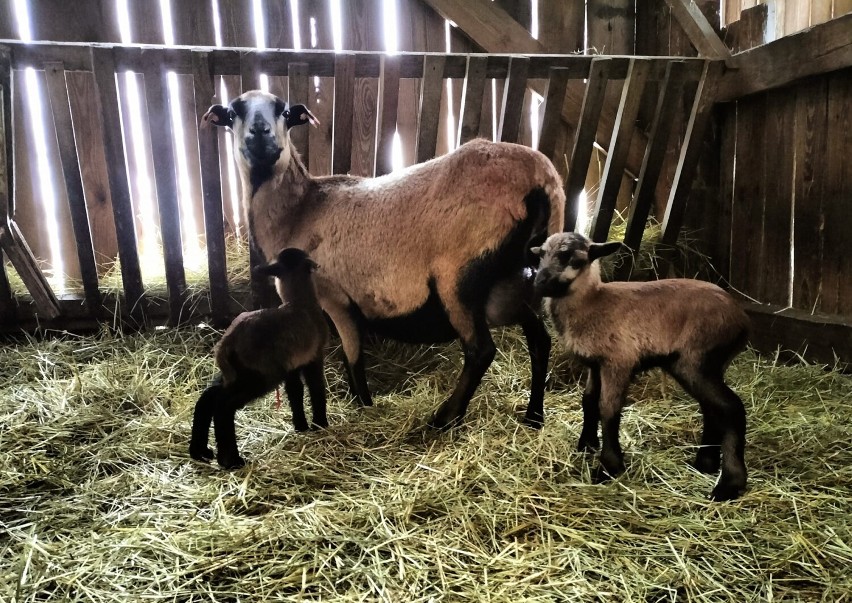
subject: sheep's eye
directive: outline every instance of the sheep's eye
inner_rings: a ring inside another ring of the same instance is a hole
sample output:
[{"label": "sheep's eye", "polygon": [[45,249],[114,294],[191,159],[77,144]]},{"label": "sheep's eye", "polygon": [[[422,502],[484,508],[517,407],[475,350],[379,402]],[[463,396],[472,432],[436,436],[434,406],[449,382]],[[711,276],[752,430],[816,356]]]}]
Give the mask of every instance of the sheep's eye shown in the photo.
[{"label": "sheep's eye", "polygon": [[568,263],[571,268],[576,269],[580,269],[586,265],[586,260],[578,258],[571,258]]},{"label": "sheep's eye", "polygon": [[232,121],[236,120],[237,116],[236,112],[232,109],[228,111],[228,116],[231,121]]}]

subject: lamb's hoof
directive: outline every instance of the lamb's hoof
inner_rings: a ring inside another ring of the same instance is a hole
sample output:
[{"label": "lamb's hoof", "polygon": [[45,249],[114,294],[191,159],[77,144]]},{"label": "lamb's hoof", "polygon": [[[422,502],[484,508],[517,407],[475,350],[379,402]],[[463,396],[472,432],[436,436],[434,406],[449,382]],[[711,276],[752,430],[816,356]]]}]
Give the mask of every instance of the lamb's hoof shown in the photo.
[{"label": "lamb's hoof", "polygon": [[521,420],[521,423],[529,427],[537,430],[542,429],[544,422],[544,418],[541,414],[532,413],[534,414],[526,413]]},{"label": "lamb's hoof", "polygon": [[710,496],[710,500],[718,502],[733,500],[738,498],[745,492],[745,485],[726,483],[719,482],[714,488]]},{"label": "lamb's hoof", "polygon": [[455,417],[448,419],[435,415],[427,422],[427,427],[432,430],[443,431],[447,431],[460,425],[462,421],[461,417]]},{"label": "lamb's hoof", "polygon": [[203,462],[211,462],[215,457],[215,453],[208,446],[197,446],[193,444],[190,444],[189,451],[190,456],[195,460]]},{"label": "lamb's hoof", "polygon": [[578,443],[577,451],[581,453],[594,453],[598,451],[600,446],[599,440],[596,438],[583,438],[581,437]]},{"label": "lamb's hoof", "polygon": [[602,484],[610,481],[625,471],[623,466],[613,470],[608,470],[603,465],[599,465],[592,475],[592,482],[595,484]]},{"label": "lamb's hoof", "polygon": [[219,455],[217,459],[219,465],[224,469],[230,470],[239,469],[246,465],[246,460],[237,454],[235,455]]},{"label": "lamb's hoof", "polygon": [[327,419],[318,420],[314,419],[310,427],[311,431],[324,430],[330,426]]},{"label": "lamb's hoof", "polygon": [[309,431],[310,428],[306,421],[304,422],[294,422],[294,430],[297,432],[305,432]]},{"label": "lamb's hoof", "polygon": [[718,473],[721,465],[721,460],[719,454],[714,455],[700,454],[699,452],[694,461],[690,463],[691,466],[701,473],[710,475]]}]

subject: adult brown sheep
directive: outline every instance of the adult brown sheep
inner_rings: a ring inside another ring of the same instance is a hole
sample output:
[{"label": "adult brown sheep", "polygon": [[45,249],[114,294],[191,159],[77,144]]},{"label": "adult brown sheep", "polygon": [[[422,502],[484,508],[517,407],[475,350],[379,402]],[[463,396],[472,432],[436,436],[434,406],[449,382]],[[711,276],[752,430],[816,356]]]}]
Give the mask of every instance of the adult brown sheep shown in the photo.
[{"label": "adult brown sheep", "polygon": [[460,339],[465,362],[456,388],[431,419],[431,426],[442,429],[462,420],[471,398],[497,351],[488,327],[521,324],[527,341],[532,367],[531,393],[524,421],[535,427],[543,422],[543,394],[551,340],[532,302],[529,244],[563,228],[564,198],[560,178],[550,161],[541,153],[521,145],[475,140],[442,157],[374,179],[342,175],[315,177],[310,175],[291,142],[288,128],[314,121],[313,115],[301,104],[289,108],[283,100],[263,91],[248,91],[226,106],[213,105],[202,121],[230,128],[234,135],[244,203],[252,241],[265,259],[270,261],[282,247],[303,248],[320,266],[316,279],[320,303],[341,336],[351,390],[361,404],[372,405],[364,371],[362,340],[365,330],[403,341],[428,343]]}]

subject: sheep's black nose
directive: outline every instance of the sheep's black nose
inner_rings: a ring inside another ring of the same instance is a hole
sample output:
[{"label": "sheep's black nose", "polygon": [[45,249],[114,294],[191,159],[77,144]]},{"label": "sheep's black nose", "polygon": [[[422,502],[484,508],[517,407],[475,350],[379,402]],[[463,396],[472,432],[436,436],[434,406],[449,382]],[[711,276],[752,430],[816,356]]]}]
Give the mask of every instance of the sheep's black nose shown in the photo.
[{"label": "sheep's black nose", "polygon": [[264,122],[265,123],[256,123],[252,125],[249,129],[249,133],[253,135],[261,134],[265,135],[270,133],[270,128],[268,124]]}]

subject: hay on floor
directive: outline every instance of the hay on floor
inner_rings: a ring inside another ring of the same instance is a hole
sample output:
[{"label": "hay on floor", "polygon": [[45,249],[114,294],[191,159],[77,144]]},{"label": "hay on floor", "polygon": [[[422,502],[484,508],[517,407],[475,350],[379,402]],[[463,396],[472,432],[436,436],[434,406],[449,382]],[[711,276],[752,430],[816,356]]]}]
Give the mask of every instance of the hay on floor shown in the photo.
[{"label": "hay on floor", "polygon": [[689,468],[701,428],[697,405],[656,372],[636,382],[630,393],[636,404],[626,411],[622,426],[628,473],[608,485],[590,484],[590,460],[575,451],[581,421],[580,390],[572,366],[555,350],[545,429],[538,433],[518,424],[512,412],[525,404],[529,375],[525,349],[516,330],[497,334],[498,356],[473,401],[464,427],[443,435],[424,431],[422,426],[452,386],[462,361],[457,344],[428,348],[386,343],[371,348],[368,371],[377,406],[359,410],[346,398],[337,350],[328,364],[330,430],[294,434],[286,404],[276,411],[269,396],[238,413],[238,438],[249,467],[233,473],[190,461],[186,451],[193,404],[213,370],[209,352],[219,334],[208,328],[185,328],[133,336],[112,334],[10,343],[0,347],[0,534],[0,599],[11,601],[258,601],[262,600],[409,601],[703,601],[842,600],[852,592],[852,424],[849,419],[852,379],[837,372],[805,364],[786,366],[748,351],[737,360],[728,375],[747,406],[749,491],[737,502],[718,504],[706,500],[715,480]]}]

